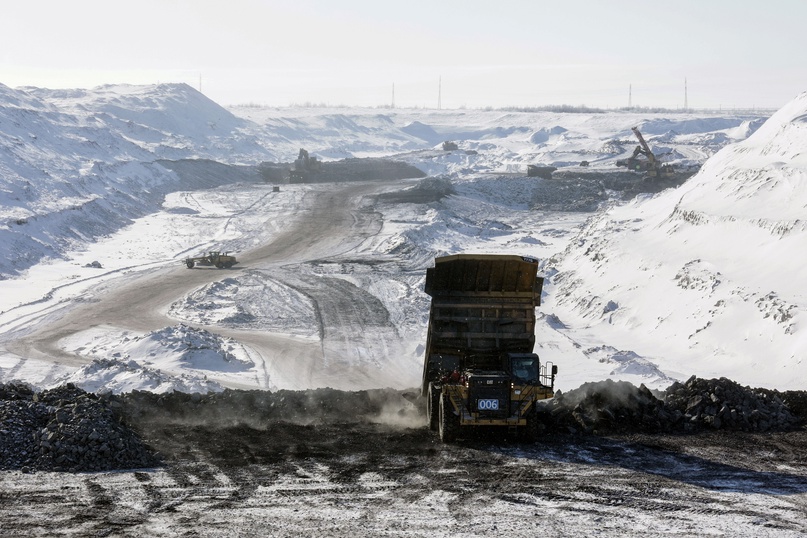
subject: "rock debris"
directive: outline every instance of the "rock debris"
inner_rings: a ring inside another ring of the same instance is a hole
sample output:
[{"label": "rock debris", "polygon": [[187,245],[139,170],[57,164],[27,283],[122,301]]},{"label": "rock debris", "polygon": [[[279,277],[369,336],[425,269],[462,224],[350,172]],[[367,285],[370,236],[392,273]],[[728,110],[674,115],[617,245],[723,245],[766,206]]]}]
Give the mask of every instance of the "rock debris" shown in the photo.
[{"label": "rock debris", "polygon": [[[161,458],[138,434],[146,424],[228,424],[264,428],[270,424],[334,424],[346,421],[371,423],[384,416],[386,421],[399,421],[406,429],[418,423],[411,417],[424,415],[422,402],[413,394],[390,389],[349,392],[327,389],[300,391],[248,391],[228,390],[206,394],[177,392],[162,394],[138,391],[120,395],[88,393],[71,384],[39,392],[22,383],[0,384],[0,470],[81,472],[149,468],[161,465]],[[626,382],[609,380],[585,384],[539,404],[539,412],[547,432],[602,435],[626,433],[693,433],[712,430],[755,432],[793,431],[802,427],[807,416],[807,391],[780,391],[745,387],[725,378],[706,380],[694,376],[685,382],[674,382],[666,391],[660,392]]]}]

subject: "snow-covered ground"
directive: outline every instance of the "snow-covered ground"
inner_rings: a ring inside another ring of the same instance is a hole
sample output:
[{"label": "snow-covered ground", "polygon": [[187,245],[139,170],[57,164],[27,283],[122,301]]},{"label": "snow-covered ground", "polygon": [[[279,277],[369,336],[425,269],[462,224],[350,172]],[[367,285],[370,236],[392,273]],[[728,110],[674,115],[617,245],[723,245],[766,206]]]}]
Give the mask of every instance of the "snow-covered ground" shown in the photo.
[{"label": "snow-covered ground", "polygon": [[[325,384],[317,377],[298,378],[283,368],[287,345],[319,352],[323,364],[368,374],[372,382],[405,389],[419,384],[428,307],[421,281],[434,256],[459,252],[515,253],[538,257],[548,278],[537,331],[537,352],[560,367],[557,386],[564,390],[611,377],[662,388],[693,375],[730,378],[755,386],[801,389],[807,377],[803,277],[806,203],[804,154],[807,99],[803,94],[770,119],[730,114],[557,113],[460,110],[222,108],[186,85],[110,86],[84,92],[0,87],[0,375],[0,381],[19,379],[44,387],[71,381],[91,391],[208,391],[230,386],[273,389]],[[246,255],[275,240],[296,221],[311,218],[314,194],[341,186],[283,185],[278,193],[257,172],[260,162],[291,162],[301,146],[324,159],[389,155],[417,166],[454,190],[449,196],[407,201],[404,191],[419,184],[411,180],[378,187],[392,196],[366,196],[354,212],[356,235],[306,258],[241,263],[157,307],[167,324],[148,330],[96,321],[91,329],[65,332],[57,346],[74,360],[52,359],[14,344],[74,309],[149,274],[173,274],[186,256],[216,248]],[[682,186],[625,202],[605,188],[599,211],[546,211],[540,202],[555,181],[525,177],[526,164],[552,165],[567,173],[614,172],[616,160],[630,155],[636,146],[632,126],[638,126],[657,154],[680,168],[706,165]],[[164,160],[201,159],[232,165],[222,171],[210,163],[209,174],[181,174]],[[328,311],[323,290],[338,292],[341,301],[362,303],[355,320],[343,318],[351,305],[338,304]],[[257,347],[252,335],[269,335],[275,348]],[[456,141],[460,150],[441,151],[444,140]]]},{"label": "snow-covered ground", "polygon": [[802,283],[807,276],[803,246],[807,244],[807,156],[803,150],[807,141],[807,92],[782,109],[749,139],[727,147],[708,160],[701,172],[679,188],[610,209],[588,221],[574,241],[550,262],[553,283],[548,302],[561,321],[571,320],[574,343],[582,344],[580,352],[602,361],[618,374],[636,367],[635,363],[624,365],[624,352],[599,349],[603,344],[636,352],[665,375],[679,378],[693,372],[702,377],[729,377],[750,385],[784,389],[802,389],[807,379],[807,294]]}]

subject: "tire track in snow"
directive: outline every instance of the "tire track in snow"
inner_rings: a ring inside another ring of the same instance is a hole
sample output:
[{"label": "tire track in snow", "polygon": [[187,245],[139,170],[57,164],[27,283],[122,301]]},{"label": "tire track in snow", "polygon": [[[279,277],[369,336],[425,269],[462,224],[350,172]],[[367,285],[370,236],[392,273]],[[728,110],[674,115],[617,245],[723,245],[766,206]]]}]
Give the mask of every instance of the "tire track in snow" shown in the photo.
[{"label": "tire track in snow", "polygon": [[367,379],[370,372],[383,366],[387,353],[387,338],[397,339],[397,331],[390,321],[390,314],[378,298],[344,279],[324,276],[295,274],[285,271],[275,275],[276,279],[308,297],[314,305],[319,325],[322,351],[322,364],[317,366],[322,372],[308,371],[312,381],[324,374],[332,380],[339,378],[354,384],[357,379]]}]

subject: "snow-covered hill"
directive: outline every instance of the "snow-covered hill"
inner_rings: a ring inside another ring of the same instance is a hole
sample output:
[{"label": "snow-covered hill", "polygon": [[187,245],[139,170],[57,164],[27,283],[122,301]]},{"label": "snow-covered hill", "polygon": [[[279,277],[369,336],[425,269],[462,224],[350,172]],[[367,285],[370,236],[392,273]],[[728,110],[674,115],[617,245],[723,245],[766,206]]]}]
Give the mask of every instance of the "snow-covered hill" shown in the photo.
[{"label": "snow-covered hill", "polygon": [[[807,382],[807,297],[804,286],[807,268],[807,93],[803,93],[774,115],[748,139],[725,148],[709,159],[700,172],[679,188],[612,209],[590,220],[567,249],[551,263],[552,283],[549,304],[562,325],[554,324],[562,333],[575,332],[577,341],[591,340],[592,348],[566,349],[569,354],[589,359],[579,362],[579,368],[620,368],[618,357],[628,349],[668,373],[688,373],[706,377],[729,376],[754,386],[799,389]],[[609,349],[596,348],[595,342],[608,342]]]},{"label": "snow-covered hill", "polygon": [[230,163],[246,160],[253,162],[272,158],[274,154],[256,142],[255,136],[241,135],[250,122],[238,118],[186,85],[165,84],[156,86],[105,86],[88,91],[75,90],[11,89],[0,84],[0,275],[15,274],[46,258],[60,258],[68,249],[77,248],[121,228],[135,218],[157,211],[167,193],[182,189],[210,188],[222,183],[206,177],[188,181],[154,162],[160,159],[208,158]]},{"label": "snow-covered hill", "polygon": [[429,173],[461,178],[476,173],[523,172],[528,163],[541,163],[561,166],[587,160],[594,166],[612,167],[615,159],[631,152],[636,143],[629,128],[637,124],[647,131],[650,143],[682,164],[699,163],[721,146],[750,134],[760,118],[731,115],[682,114],[675,121],[658,114],[615,113],[581,114],[450,110],[346,109],[277,109],[238,107],[226,110],[186,84],[163,84],[152,86],[104,86],[89,90],[12,89],[0,84],[0,275],[12,276],[44,259],[61,257],[64,253],[119,229],[135,218],[157,211],[167,192],[208,188],[221,184],[222,178],[178,176],[155,161],[162,159],[211,159],[222,163],[256,165],[263,161],[290,162],[303,146],[325,159],[402,154],[438,147],[445,140],[456,140],[463,151],[455,153],[413,154],[401,156]]}]

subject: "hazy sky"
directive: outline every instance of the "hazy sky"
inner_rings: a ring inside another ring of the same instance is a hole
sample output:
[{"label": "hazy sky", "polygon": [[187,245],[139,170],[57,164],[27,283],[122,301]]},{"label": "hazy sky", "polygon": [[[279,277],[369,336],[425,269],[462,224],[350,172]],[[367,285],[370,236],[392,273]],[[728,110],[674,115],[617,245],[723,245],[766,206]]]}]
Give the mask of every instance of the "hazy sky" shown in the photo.
[{"label": "hazy sky", "polygon": [[84,88],[110,83],[186,82],[222,105],[251,103],[282,106],[306,103],[359,106],[389,105],[394,95],[396,106],[437,107],[439,89],[443,107],[526,106],[561,104],[613,107],[628,106],[630,87],[633,106],[684,107],[684,79],[690,108],[778,108],[807,88],[807,0],[632,0],[455,0],[294,0],[1,0],[0,5],[0,83],[11,87]]}]

